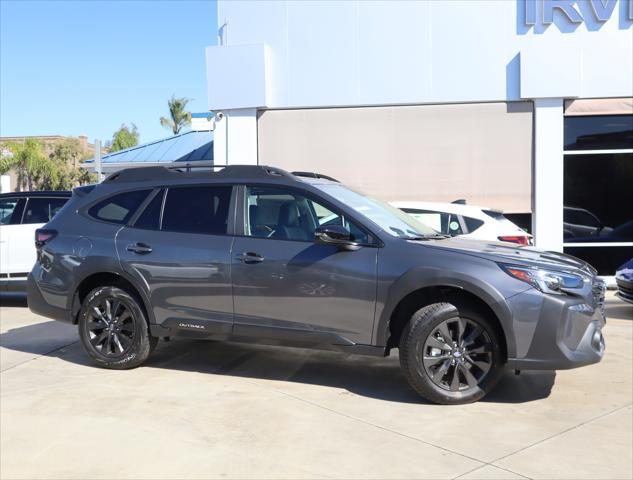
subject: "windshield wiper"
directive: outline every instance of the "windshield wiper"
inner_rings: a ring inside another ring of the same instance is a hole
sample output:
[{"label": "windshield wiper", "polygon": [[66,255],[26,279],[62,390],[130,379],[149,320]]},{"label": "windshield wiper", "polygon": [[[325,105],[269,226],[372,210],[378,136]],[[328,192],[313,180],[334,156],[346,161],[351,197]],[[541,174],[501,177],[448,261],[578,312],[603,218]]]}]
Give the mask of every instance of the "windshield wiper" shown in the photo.
[{"label": "windshield wiper", "polygon": [[408,240],[436,240],[450,238],[450,235],[441,234],[437,233],[439,234],[431,234],[416,236],[404,236],[399,238],[402,238]]}]

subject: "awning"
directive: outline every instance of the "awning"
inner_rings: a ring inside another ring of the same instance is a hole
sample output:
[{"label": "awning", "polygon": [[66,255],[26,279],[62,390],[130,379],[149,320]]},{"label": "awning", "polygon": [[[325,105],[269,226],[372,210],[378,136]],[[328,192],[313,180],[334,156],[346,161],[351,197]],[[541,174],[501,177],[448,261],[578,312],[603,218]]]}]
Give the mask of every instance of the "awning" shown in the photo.
[{"label": "awning", "polygon": [[[150,166],[179,161],[193,162],[198,161],[213,161],[213,131],[196,131],[192,130],[178,135],[140,145],[127,149],[104,155],[101,161],[103,171],[140,166]],[[94,169],[94,158],[83,163],[86,168]]]}]

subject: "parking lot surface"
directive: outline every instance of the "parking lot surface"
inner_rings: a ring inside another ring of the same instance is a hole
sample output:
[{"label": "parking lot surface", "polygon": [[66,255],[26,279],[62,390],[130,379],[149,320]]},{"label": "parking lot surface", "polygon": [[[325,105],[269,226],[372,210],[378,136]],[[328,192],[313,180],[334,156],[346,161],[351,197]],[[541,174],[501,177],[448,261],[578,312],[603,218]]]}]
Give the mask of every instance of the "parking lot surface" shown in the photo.
[{"label": "parking lot surface", "polygon": [[0,478],[454,478],[632,478],[633,308],[609,294],[607,304],[606,355],[602,363],[571,371],[507,373],[493,393],[477,404],[450,407],[425,404],[408,386],[399,369],[397,351],[385,359],[300,349],[178,339],[160,343],[147,365],[131,371],[110,371],[93,367],[81,348],[75,327],[35,316],[18,300],[5,300],[0,312]]}]

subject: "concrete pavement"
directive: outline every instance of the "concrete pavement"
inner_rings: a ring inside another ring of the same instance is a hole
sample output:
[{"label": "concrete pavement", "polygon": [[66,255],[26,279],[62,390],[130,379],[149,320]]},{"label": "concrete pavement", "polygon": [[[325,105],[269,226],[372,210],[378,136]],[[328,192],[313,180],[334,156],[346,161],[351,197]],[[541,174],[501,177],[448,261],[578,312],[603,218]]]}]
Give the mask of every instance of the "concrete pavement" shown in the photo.
[{"label": "concrete pavement", "polygon": [[600,364],[569,371],[507,374],[493,394],[477,404],[455,407],[425,404],[410,390],[399,370],[397,355],[382,359],[300,349],[184,340],[161,342],[146,366],[130,371],[114,372],[93,367],[78,343],[76,328],[33,315],[18,302],[0,308],[0,478],[461,478],[632,478],[633,308],[610,295],[607,304],[608,324],[606,328],[607,354]]}]

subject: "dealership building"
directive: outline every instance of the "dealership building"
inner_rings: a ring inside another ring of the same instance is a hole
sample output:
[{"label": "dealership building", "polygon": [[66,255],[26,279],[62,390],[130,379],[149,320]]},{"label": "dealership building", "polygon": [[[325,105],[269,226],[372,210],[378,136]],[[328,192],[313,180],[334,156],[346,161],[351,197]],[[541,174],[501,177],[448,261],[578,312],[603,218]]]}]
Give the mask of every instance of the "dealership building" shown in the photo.
[{"label": "dealership building", "polygon": [[461,198],[469,203],[501,209],[534,234],[538,247],[570,253],[592,262],[603,275],[612,275],[617,266],[633,255],[633,0],[351,1],[218,1],[218,45],[206,49],[209,112],[212,135],[197,133],[177,140],[179,146],[191,141],[217,164],[269,164],[293,171],[314,171],[326,174],[384,200],[422,200],[448,202]]}]

